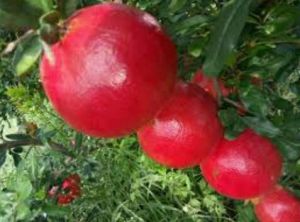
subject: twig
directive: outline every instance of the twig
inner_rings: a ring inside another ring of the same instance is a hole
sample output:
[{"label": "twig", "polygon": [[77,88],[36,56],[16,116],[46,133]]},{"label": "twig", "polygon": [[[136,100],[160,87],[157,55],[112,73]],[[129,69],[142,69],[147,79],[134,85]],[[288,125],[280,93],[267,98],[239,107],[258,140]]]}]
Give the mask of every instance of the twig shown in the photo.
[{"label": "twig", "polygon": [[223,96],[220,88],[219,83],[216,77],[213,77],[214,90],[215,89],[217,93],[217,102],[219,106],[221,105],[221,101],[222,97]]},{"label": "twig", "polygon": [[33,139],[29,139],[27,140],[17,141],[13,141],[0,144],[0,150],[5,149],[9,149],[14,148],[19,146],[36,145],[42,145],[41,141]]},{"label": "twig", "polygon": [[0,55],[3,56],[8,54],[12,52],[17,46],[20,42],[30,36],[34,35],[35,31],[31,29],[32,30],[29,30],[23,35],[19,38],[14,41],[7,44],[6,48],[2,51]]},{"label": "twig", "polygon": [[[30,145],[37,146],[42,146],[44,145],[40,140],[36,139],[25,139],[27,140],[13,141],[12,141],[0,144],[0,150],[5,149],[11,149],[20,146],[26,146]],[[63,145],[57,143],[50,140],[51,141],[48,141],[49,144],[52,149],[62,153],[68,156],[72,156]]]},{"label": "twig", "polygon": [[254,113],[253,113],[248,110],[242,105],[237,102],[234,101],[226,97],[223,97],[223,101],[224,101],[240,110],[241,110],[246,113],[253,114],[254,116]]}]

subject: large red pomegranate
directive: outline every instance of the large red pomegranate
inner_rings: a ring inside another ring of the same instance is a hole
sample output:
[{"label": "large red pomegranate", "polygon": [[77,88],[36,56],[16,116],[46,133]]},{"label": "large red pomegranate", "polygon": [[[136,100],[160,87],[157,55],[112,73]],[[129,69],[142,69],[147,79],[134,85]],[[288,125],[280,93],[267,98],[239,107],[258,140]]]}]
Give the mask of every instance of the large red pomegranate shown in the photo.
[{"label": "large red pomegranate", "polygon": [[263,196],[255,206],[255,212],[258,218],[262,222],[300,222],[300,200],[298,199],[289,192],[283,189],[282,187],[278,186],[272,191]]},{"label": "large red pomegranate", "polygon": [[138,131],[138,138],[143,149],[147,155],[159,163],[166,166],[174,168],[182,168],[191,167],[199,164],[201,160],[209,154],[223,136],[223,132],[222,127],[217,117],[217,108],[215,103],[211,96],[206,93],[203,89],[196,85],[179,82],[176,86],[175,91],[169,102],[163,107],[154,120],[150,122]]},{"label": "large red pomegranate", "polygon": [[169,97],[173,90],[176,78],[177,60],[176,48],[155,19],[149,14],[121,4],[111,3],[105,3],[82,9],[69,18],[66,24],[67,32],[60,41],[51,47],[54,61],[44,55],[40,66],[42,82],[47,95],[56,110],[64,120],[74,128],[88,135],[104,137],[112,137],[121,136],[132,132],[154,117],[157,112]]},{"label": "large red pomegranate", "polygon": [[275,146],[267,139],[257,134],[252,129],[247,129],[234,140],[230,141],[224,138],[211,155],[202,162],[201,167],[204,177],[213,188],[220,193],[231,198],[238,199],[249,199],[261,195],[271,189],[275,184],[280,176],[282,167],[282,158]]}]

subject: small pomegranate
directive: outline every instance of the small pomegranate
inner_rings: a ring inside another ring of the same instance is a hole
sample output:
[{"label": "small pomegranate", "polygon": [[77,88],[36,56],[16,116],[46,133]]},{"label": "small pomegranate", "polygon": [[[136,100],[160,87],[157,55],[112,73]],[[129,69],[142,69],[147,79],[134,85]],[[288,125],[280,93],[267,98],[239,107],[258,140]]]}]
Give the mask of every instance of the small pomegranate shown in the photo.
[{"label": "small pomegranate", "polygon": [[296,198],[293,194],[279,186],[278,185],[275,189],[260,198],[258,203],[255,206],[255,212],[258,218],[262,222],[300,222],[300,200]]},{"label": "small pomegranate", "polygon": [[282,164],[282,158],[275,146],[268,139],[256,134],[252,129],[247,129],[234,140],[230,141],[224,138],[220,143],[213,153],[202,162],[201,167],[204,177],[213,188],[221,194],[236,199],[248,199],[256,197],[263,194],[271,189],[276,183],[281,174]]},{"label": "small pomegranate", "polygon": [[222,127],[217,117],[216,102],[201,88],[193,83],[188,84],[180,82],[176,85],[175,91],[169,102],[165,105],[155,118],[138,131],[138,138],[143,149],[147,155],[159,163],[166,166],[174,168],[184,168],[198,165],[201,160],[208,155],[222,137],[223,133]]},{"label": "small pomegranate", "polygon": [[[217,99],[217,92],[214,85],[213,77],[206,76],[203,72],[202,70],[198,70],[195,74],[192,80],[192,82],[197,84],[201,87],[214,98]],[[223,81],[219,79],[218,82],[222,95],[222,96],[226,97],[233,92],[233,89],[225,86]]]},{"label": "small pomegranate", "polygon": [[77,174],[73,174],[69,176],[62,182],[61,188],[63,192],[58,194],[57,197],[57,203],[60,205],[65,205],[70,203],[81,195],[80,182],[80,176]]},{"label": "small pomegranate", "polygon": [[70,196],[71,195],[58,194],[57,201],[58,205],[66,205],[70,203],[74,200],[74,197]]},{"label": "small pomegranate", "polygon": [[99,137],[117,137],[131,133],[153,118],[158,111],[172,93],[176,81],[177,63],[177,55],[175,46],[159,25],[155,18],[146,13],[122,4],[112,3],[104,3],[81,9],[67,20],[65,24],[67,30],[62,39],[51,47],[53,59],[44,55],[40,66],[42,83],[48,98],[60,116],[74,128],[88,135]]}]

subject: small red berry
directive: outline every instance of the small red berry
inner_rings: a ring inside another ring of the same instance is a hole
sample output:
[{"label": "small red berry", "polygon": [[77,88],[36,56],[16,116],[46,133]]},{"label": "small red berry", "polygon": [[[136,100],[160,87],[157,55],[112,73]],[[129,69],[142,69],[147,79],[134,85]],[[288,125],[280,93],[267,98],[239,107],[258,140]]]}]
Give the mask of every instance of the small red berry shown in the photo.
[{"label": "small red berry", "polygon": [[260,198],[258,203],[255,206],[255,212],[258,218],[262,222],[300,222],[300,200],[296,198],[293,194],[279,186],[278,185],[275,189]]},{"label": "small red berry", "polygon": [[271,141],[257,134],[252,129],[247,129],[234,140],[230,141],[224,138],[210,156],[209,156],[202,162],[201,167],[204,177],[207,181],[215,190],[224,195],[236,199],[250,199],[261,195],[270,190],[276,183],[281,174],[282,164],[282,158],[276,147],[271,142]]}]

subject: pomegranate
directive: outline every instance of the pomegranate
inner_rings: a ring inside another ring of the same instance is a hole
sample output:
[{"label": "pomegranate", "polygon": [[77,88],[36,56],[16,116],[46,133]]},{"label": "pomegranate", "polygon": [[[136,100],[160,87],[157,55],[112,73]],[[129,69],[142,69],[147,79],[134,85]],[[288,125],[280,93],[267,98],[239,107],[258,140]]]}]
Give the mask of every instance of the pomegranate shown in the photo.
[{"label": "pomegranate", "polygon": [[174,168],[184,168],[198,165],[201,160],[208,155],[211,150],[215,147],[223,135],[222,127],[217,117],[217,109],[216,104],[212,97],[205,92],[202,88],[192,83],[188,84],[180,82],[176,85],[175,91],[169,102],[165,105],[155,118],[138,131],[138,138],[143,149],[147,155],[159,163],[166,166]]},{"label": "pomegranate", "polygon": [[69,195],[67,195],[59,194],[57,198],[57,201],[58,205],[65,205],[71,203],[74,199],[75,198]]},{"label": "pomegranate", "polygon": [[159,25],[155,18],[146,13],[122,4],[112,3],[104,3],[81,9],[67,20],[65,24],[67,31],[60,41],[51,46],[52,56],[43,56],[40,67],[42,84],[50,101],[60,116],[72,127],[88,135],[99,137],[117,137],[131,133],[153,118],[161,107],[170,96],[174,88],[176,79],[177,61],[177,55],[175,46]]},{"label": "pomegranate", "polygon": [[279,186],[278,185],[275,189],[260,198],[258,203],[255,206],[255,212],[258,218],[262,222],[300,222],[300,200],[294,196],[288,191]]},{"label": "pomegranate", "polygon": [[282,158],[275,146],[268,139],[256,134],[252,129],[247,129],[234,140],[230,141],[224,138],[220,143],[213,153],[202,162],[201,167],[204,177],[213,188],[220,193],[231,198],[238,199],[249,199],[263,194],[272,188],[276,183],[281,174],[282,164]]},{"label": "pomegranate", "polygon": [[[192,82],[197,84],[201,87],[214,98],[217,99],[217,92],[214,85],[213,77],[206,76],[203,72],[202,70],[198,70],[195,74],[192,80]],[[233,89],[225,86],[223,81],[219,79],[218,78],[218,82],[222,95],[222,96],[226,97],[233,92]]]},{"label": "pomegranate", "polygon": [[63,182],[61,186],[63,193],[59,193],[57,196],[57,202],[59,205],[63,205],[71,203],[72,201],[81,196],[80,182],[81,180],[79,175],[77,174],[71,174],[73,175],[69,175]]}]

